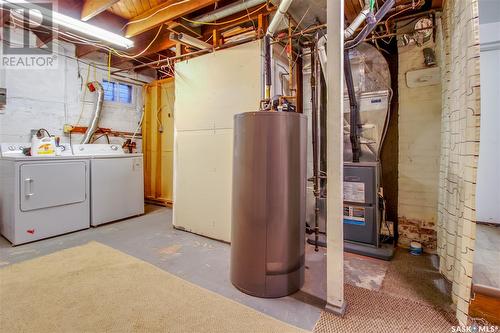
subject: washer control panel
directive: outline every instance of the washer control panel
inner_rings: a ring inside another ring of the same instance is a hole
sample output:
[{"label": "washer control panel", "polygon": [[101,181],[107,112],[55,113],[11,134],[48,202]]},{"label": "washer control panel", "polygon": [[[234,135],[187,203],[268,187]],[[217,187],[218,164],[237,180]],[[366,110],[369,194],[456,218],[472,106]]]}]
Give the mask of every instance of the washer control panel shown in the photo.
[{"label": "washer control panel", "polygon": [[74,155],[96,156],[103,155],[122,155],[126,153],[121,146],[116,144],[74,144],[73,147]]}]

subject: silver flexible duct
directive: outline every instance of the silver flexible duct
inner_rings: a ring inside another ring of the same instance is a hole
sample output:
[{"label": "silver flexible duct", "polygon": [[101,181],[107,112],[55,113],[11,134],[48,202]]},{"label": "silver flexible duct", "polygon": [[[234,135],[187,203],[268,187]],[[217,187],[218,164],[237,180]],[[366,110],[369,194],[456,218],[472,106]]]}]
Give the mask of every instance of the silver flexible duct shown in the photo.
[{"label": "silver flexible duct", "polygon": [[87,84],[87,88],[92,92],[97,92],[97,96],[96,100],[94,104],[94,110],[86,132],[85,133],[81,141],[81,144],[86,144],[90,143],[91,138],[97,129],[102,110],[102,106],[104,98],[104,90],[101,84],[96,81],[94,81]]}]

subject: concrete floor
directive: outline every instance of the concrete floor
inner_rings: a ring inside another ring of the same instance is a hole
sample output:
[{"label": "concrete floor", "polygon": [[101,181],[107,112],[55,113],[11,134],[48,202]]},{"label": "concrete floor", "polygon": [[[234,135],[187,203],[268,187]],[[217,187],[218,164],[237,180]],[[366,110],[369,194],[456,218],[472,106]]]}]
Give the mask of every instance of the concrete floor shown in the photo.
[{"label": "concrete floor", "polygon": [[[325,260],[318,254],[312,262],[308,262],[307,283],[302,290],[288,297],[276,299],[261,299],[244,294],[233,287],[229,280],[229,267],[230,245],[174,229],[171,224],[172,210],[162,207],[146,205],[146,215],[94,228],[14,247],[5,238],[0,238],[0,267],[20,262],[86,243],[90,241],[96,241],[143,260],[197,285],[215,292],[281,320],[305,329],[312,330],[324,305],[321,288],[313,287],[315,278],[325,274],[311,272],[312,269],[324,270],[319,259]],[[308,294],[307,289],[316,289],[316,295]]]},{"label": "concrete floor", "polygon": [[[315,252],[313,246],[306,245],[306,283],[300,291],[290,296],[277,299],[262,299],[243,294],[233,287],[229,280],[229,267],[230,245],[174,229],[171,224],[172,214],[170,209],[147,204],[145,215],[106,225],[15,247],[0,237],[0,267],[31,259],[64,249],[94,241],[102,243],[152,264],[197,285],[215,292],[281,320],[308,330],[312,330],[325,304],[326,295],[325,248]],[[353,254],[345,253],[345,282],[354,285],[374,290],[380,290],[390,263]]]}]

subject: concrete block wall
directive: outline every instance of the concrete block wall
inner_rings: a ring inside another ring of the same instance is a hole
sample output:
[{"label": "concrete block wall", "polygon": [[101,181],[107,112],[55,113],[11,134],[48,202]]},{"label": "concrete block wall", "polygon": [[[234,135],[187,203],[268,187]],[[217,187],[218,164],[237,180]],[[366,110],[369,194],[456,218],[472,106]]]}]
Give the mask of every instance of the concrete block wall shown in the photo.
[{"label": "concrete block wall", "polygon": [[430,41],[421,46],[411,45],[399,48],[399,73],[398,77],[399,89],[399,144],[398,185],[399,189],[398,198],[399,246],[408,247],[411,241],[419,241],[427,252],[435,252],[437,239],[436,231],[439,173],[441,110],[441,84],[414,88],[408,88],[406,81],[406,73],[410,71],[425,68],[423,53],[425,47],[435,48],[434,42]]},{"label": "concrete block wall", "polygon": [[[69,137],[62,132],[64,124],[76,124],[83,106],[83,112],[79,124],[87,127],[93,108],[95,95],[87,91],[84,99],[85,81],[88,69],[87,60],[79,61],[75,60],[75,45],[57,40],[53,45],[56,53],[57,66],[52,69],[24,69],[0,68],[3,86],[7,89],[7,104],[0,112],[0,142],[30,142],[30,129],[46,128],[53,135],[60,136],[63,142],[69,142]],[[133,104],[126,104],[114,102],[104,102],[99,126],[119,131],[135,132],[140,121],[143,103],[142,98],[142,86],[133,84]],[[104,58],[101,69],[90,68],[90,79],[94,78],[99,81],[108,77]],[[151,82],[152,78],[132,73],[129,77]],[[124,139],[110,136],[111,142],[122,144]],[[79,142],[80,135],[75,134],[71,137],[75,142]],[[105,138],[101,138],[98,142],[105,142]],[[117,81],[112,76],[111,81]]]}]

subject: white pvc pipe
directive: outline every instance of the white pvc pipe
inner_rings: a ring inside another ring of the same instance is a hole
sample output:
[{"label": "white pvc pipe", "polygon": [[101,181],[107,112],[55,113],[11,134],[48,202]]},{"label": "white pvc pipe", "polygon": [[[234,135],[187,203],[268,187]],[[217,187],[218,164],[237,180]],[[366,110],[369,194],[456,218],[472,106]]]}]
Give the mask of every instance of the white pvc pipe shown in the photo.
[{"label": "white pvc pipe", "polygon": [[[360,26],[367,16],[370,11],[369,6],[369,1],[366,1],[363,9],[348,27],[344,31],[344,39],[348,39],[352,37],[352,36],[356,30]],[[326,76],[327,64],[327,59],[326,48],[327,36],[325,35],[318,40],[318,53],[321,66],[323,72]]]},{"label": "white pvc pipe", "polygon": [[364,7],[361,11],[348,27],[344,30],[344,39],[348,39],[351,38],[356,30],[366,18],[368,14],[370,11],[370,5],[368,0],[365,3]]},{"label": "white pvc pipe", "polygon": [[317,44],[318,51],[318,55],[322,71],[326,78],[327,62],[327,56],[325,47],[326,45],[327,39],[326,35],[323,35],[318,41],[318,46]]},{"label": "white pvc pipe", "polygon": [[277,11],[269,25],[266,34],[273,36],[277,31],[279,25],[284,17],[293,0],[283,0],[280,4]]}]

